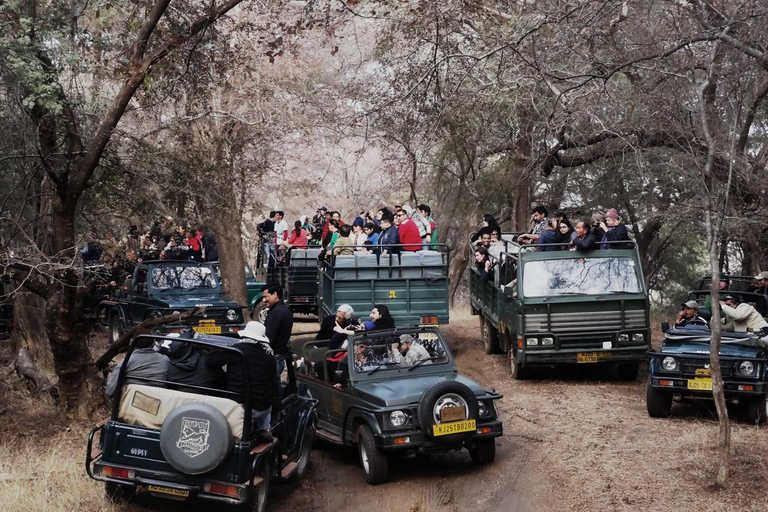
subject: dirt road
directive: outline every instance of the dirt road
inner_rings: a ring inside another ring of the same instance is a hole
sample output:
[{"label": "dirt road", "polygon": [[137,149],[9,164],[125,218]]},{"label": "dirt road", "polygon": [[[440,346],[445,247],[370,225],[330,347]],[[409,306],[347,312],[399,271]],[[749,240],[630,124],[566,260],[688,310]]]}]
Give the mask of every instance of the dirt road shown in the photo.
[{"label": "dirt road", "polygon": [[712,490],[717,424],[709,408],[698,405],[675,404],[670,420],[649,419],[645,407],[645,374],[635,383],[620,382],[611,370],[600,368],[537,371],[531,380],[510,382],[504,356],[486,356],[479,341],[476,317],[452,313],[451,324],[443,329],[462,374],[504,394],[498,406],[506,434],[497,441],[497,461],[487,466],[474,466],[466,451],[393,463],[390,482],[376,487],[365,484],[355,450],[324,447],[313,452],[311,469],[306,479],[296,484],[272,486],[269,510],[333,511],[420,511],[631,510],[765,510],[768,504],[764,489],[768,488],[768,456],[764,455],[768,430],[747,425],[743,410],[734,408],[733,477],[726,489]]}]

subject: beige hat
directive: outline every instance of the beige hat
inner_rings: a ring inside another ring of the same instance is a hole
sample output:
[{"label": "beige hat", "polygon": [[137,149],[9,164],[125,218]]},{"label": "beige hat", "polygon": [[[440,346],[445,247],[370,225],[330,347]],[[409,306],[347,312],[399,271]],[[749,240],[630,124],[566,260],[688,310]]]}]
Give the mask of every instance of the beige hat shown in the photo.
[{"label": "beige hat", "polygon": [[682,304],[683,307],[691,308],[697,310],[698,312],[699,306],[697,302],[693,300],[690,300]]},{"label": "beige hat", "polygon": [[269,340],[266,335],[266,329],[264,323],[253,321],[249,321],[244,329],[238,332],[239,336],[244,338],[248,338],[260,341],[269,342]]},{"label": "beige hat", "polygon": [[757,280],[764,279],[768,279],[768,271],[763,271],[759,274],[753,277]]}]

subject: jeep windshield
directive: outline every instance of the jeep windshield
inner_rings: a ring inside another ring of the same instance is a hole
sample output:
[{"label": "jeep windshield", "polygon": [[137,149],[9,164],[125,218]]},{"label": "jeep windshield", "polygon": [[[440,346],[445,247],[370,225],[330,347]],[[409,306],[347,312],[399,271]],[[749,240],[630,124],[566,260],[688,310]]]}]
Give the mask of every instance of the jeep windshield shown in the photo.
[{"label": "jeep windshield", "polygon": [[404,333],[400,332],[381,336],[370,336],[354,341],[354,368],[357,373],[363,373],[372,374],[380,371],[406,369],[413,369],[438,364],[446,364],[449,360],[448,353],[442,339],[434,332],[418,332],[407,334],[411,338],[410,342],[400,341]]},{"label": "jeep windshield", "polygon": [[212,268],[207,266],[160,266],[151,269],[151,287],[155,290],[173,292],[185,292],[202,289],[212,291],[219,286]]},{"label": "jeep windshield", "polygon": [[523,272],[523,296],[528,297],[547,297],[612,294],[621,293],[642,293],[642,287],[634,259],[627,257],[586,257],[578,258],[527,261],[524,265]]}]

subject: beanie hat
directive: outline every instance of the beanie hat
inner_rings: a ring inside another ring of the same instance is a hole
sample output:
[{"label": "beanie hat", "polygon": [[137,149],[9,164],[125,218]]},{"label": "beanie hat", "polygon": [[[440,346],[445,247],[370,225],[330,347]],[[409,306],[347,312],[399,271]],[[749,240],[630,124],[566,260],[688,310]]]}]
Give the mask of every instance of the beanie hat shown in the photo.
[{"label": "beanie hat", "polygon": [[617,210],[614,208],[610,208],[605,214],[605,218],[609,218],[618,219],[619,217]]},{"label": "beanie hat", "polygon": [[363,218],[358,216],[358,217],[355,218],[353,222],[353,226],[357,226],[361,227],[361,228],[365,226],[365,222]]}]

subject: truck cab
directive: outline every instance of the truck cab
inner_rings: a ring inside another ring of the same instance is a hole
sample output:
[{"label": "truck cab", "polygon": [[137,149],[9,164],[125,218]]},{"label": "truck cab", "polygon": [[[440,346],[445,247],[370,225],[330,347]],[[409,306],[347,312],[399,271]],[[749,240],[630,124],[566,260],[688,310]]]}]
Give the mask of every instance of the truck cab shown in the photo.
[{"label": "truck cab", "polygon": [[567,250],[565,245],[549,251],[536,250],[538,246],[520,246],[515,241],[515,233],[502,234],[503,243],[491,246],[489,252],[494,271],[491,279],[483,281],[474,266],[470,273],[470,300],[473,314],[479,315],[483,339],[487,354],[506,352],[512,377],[516,379],[524,378],[531,367],[550,367],[569,364],[617,364],[622,380],[636,380],[640,362],[646,360],[650,345],[649,304],[638,253],[634,243],[618,245],[614,248],[584,252]]}]

